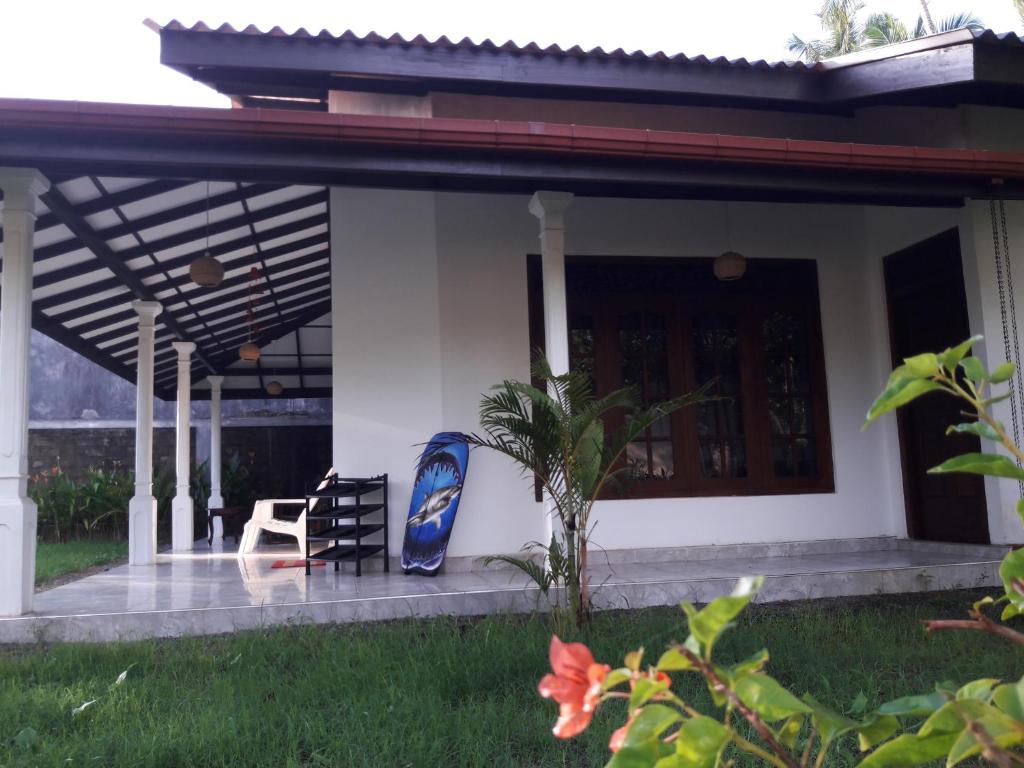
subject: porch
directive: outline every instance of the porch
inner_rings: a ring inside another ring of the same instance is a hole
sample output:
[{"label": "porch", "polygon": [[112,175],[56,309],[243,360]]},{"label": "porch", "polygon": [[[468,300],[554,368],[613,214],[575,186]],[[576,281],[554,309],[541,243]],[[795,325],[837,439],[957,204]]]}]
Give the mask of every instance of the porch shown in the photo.
[{"label": "porch", "polygon": [[[394,566],[389,574],[376,569],[357,579],[328,567],[315,568],[308,578],[302,568],[272,568],[274,561],[295,559],[294,545],[264,546],[256,555],[238,559],[232,546],[216,540],[212,549],[203,540],[192,553],[163,553],[152,566],[125,565],[37,594],[33,615],[0,619],[0,643],[109,641],[224,633],[279,625],[374,621],[438,615],[474,615],[529,612],[545,606],[544,599],[519,571],[506,568],[485,568],[473,558],[454,558],[447,563],[445,573],[433,578],[403,576]],[[729,592],[738,576],[761,574],[768,578],[758,600],[767,601],[988,587],[999,584],[997,569],[1006,547],[944,544],[879,537],[869,539],[595,552],[591,572],[595,606],[599,609],[638,608],[676,604],[683,600],[703,602]]]},{"label": "porch", "polygon": [[[188,435],[192,399],[211,399],[212,506],[220,506],[218,400],[276,392],[333,398],[333,451],[311,475],[334,465],[353,475],[392,475],[392,551],[399,550],[418,444],[439,430],[477,430],[479,394],[503,378],[528,378],[532,330],[558,371],[572,364],[573,258],[685,263],[677,275],[697,274],[747,319],[762,311],[762,281],[718,286],[711,270],[715,254],[738,249],[779,288],[777,304],[798,307],[814,358],[813,391],[786,397],[810,403],[818,428],[750,436],[749,466],[719,458],[699,466],[695,425],[687,422],[672,436],[680,468],[673,488],[597,504],[595,542],[616,554],[593,572],[598,606],[644,605],[712,597],[745,572],[771,575],[769,595],[796,597],[978,585],[993,577],[998,550],[908,542],[897,430],[891,421],[862,436],[858,429],[891,364],[882,263],[883,256],[953,229],[963,249],[962,278],[971,330],[987,334],[982,353],[996,364],[1018,330],[998,308],[996,272],[1010,263],[1007,241],[1021,236],[1024,165],[1017,157],[984,152],[714,136],[713,160],[698,135],[613,128],[560,130],[483,120],[444,121],[251,110],[193,110],[77,105],[73,114],[0,101],[0,182],[4,190],[4,258],[0,358],[13,383],[0,423],[0,612],[6,637],[100,638],[219,631],[270,623],[532,609],[536,597],[515,574],[472,569],[479,556],[514,552],[526,541],[549,539],[550,519],[511,466],[492,455],[475,457],[449,553],[455,565],[434,583],[383,573],[352,579],[268,567],[273,555],[238,561],[230,552],[193,548],[188,442],[179,440],[172,554],[157,554],[151,454],[152,398],[178,399],[178,435]],[[34,597],[30,587],[37,521],[24,489],[28,318],[34,327],[138,385],[135,496],[129,511],[131,565]],[[1019,535],[1010,482],[985,485],[986,540],[1007,543]],[[215,289],[195,285],[190,267],[204,256],[220,260],[225,278]],[[676,331],[678,345],[658,353],[683,369],[695,355],[693,334]],[[769,392],[752,389],[743,422],[767,421]],[[531,316],[529,255],[539,253],[541,317]],[[750,321],[742,343],[757,366],[759,326]],[[665,315],[681,328],[684,303],[677,295]],[[746,441],[752,430],[716,435],[721,446]],[[259,361],[238,359],[247,341],[262,347]],[[772,442],[785,443],[786,462],[773,466]],[[254,308],[253,267],[267,297]],[[813,461],[796,450],[801,441],[816,445]],[[582,299],[606,307],[598,291]],[[651,461],[648,489],[660,483]],[[737,366],[761,381],[744,360]]]}]

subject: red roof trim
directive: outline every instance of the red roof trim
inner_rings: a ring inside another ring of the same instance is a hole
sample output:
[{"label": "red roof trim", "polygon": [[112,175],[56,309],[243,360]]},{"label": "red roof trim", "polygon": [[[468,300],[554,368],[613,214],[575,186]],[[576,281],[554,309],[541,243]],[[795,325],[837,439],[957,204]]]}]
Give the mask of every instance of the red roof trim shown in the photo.
[{"label": "red roof trim", "polygon": [[216,109],[37,100],[0,99],[0,125],[4,129],[67,129],[138,134],[185,134],[347,142],[363,144],[587,155],[601,157],[625,157],[793,166],[817,169],[878,170],[1000,178],[1024,178],[1024,153],[834,142],[531,122],[361,116],[269,109]]}]

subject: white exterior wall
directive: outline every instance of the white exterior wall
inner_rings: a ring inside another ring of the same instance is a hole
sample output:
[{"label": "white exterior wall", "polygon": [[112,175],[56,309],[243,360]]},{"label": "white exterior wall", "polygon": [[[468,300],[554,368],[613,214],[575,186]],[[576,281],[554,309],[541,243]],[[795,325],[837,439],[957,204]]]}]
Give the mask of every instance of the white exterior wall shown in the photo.
[{"label": "white exterior wall", "polygon": [[[335,462],[342,474],[389,472],[392,476],[392,548],[400,547],[418,447],[438,430],[478,430],[477,410],[481,394],[503,378],[530,375],[525,254],[539,252],[537,221],[527,211],[528,196],[332,189]],[[891,370],[880,257],[963,222],[962,211],[758,204],[731,204],[732,246],[752,258],[815,258],[818,265],[836,489],[834,493],[761,496],[604,501],[596,506],[594,543],[609,549],[906,535],[896,424],[890,418],[862,433],[863,416]],[[567,254],[579,255],[654,256],[715,256],[727,247],[721,203],[576,198],[566,215]],[[524,542],[543,536],[542,506],[533,500],[532,483],[501,457],[475,450],[448,553],[465,556],[517,551]]]}]

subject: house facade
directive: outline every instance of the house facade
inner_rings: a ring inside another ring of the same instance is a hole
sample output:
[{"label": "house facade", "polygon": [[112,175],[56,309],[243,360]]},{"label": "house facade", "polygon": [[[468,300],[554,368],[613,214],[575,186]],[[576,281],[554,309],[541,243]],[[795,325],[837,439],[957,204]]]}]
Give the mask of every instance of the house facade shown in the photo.
[{"label": "house facade", "polygon": [[[13,307],[37,329],[140,385],[135,552],[147,552],[146,399],[254,397],[276,382],[290,396],[332,397],[333,453],[322,460],[349,475],[391,475],[393,548],[399,549],[419,446],[437,431],[477,431],[480,395],[505,378],[528,379],[532,349],[542,347],[556,369],[588,372],[598,393],[629,384],[652,402],[715,380],[723,400],[676,414],[628,449],[639,482],[596,505],[594,543],[609,550],[884,537],[1006,544],[1024,540],[1013,506],[1021,491],[1015,482],[925,476],[924,469],[971,445],[942,437],[951,414],[932,401],[861,433],[865,411],[899,358],[984,334],[976,352],[991,366],[1019,359],[1017,307],[1024,301],[1024,48],[1015,35],[948,33],[814,65],[381,37],[157,25],[163,63],[230,96],[231,110],[0,100],[0,166],[6,167],[0,353],[9,371],[22,359]],[[550,522],[528,479],[501,457],[477,452],[472,459],[449,556],[505,554],[550,535]],[[0,513],[26,522],[19,401],[15,396],[5,429]],[[21,247],[31,274],[13,286],[6,247],[32,218],[36,239]],[[227,270],[218,288],[198,288],[188,269],[201,254],[214,255]],[[1018,376],[999,412],[1015,435],[1023,429],[1024,388]],[[5,530],[2,551],[30,555],[28,523]],[[259,362],[239,360],[238,347],[249,340],[262,348]],[[14,222],[7,210],[19,190],[26,215]]]}]

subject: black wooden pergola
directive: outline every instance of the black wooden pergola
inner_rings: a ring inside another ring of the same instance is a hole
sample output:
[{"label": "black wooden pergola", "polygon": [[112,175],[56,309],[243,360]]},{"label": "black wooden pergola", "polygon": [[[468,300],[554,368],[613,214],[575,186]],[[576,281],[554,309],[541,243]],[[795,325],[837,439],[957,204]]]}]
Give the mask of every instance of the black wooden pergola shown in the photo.
[{"label": "black wooden pergola", "polygon": [[[330,313],[330,264],[328,192],[322,187],[254,183],[110,177],[92,174],[57,179],[40,200],[46,206],[37,219],[33,303],[33,327],[112,372],[134,382],[137,315],[129,304],[136,299],[159,301],[164,308],[156,323],[155,391],[163,399],[174,399],[176,386],[176,358],[170,340],[194,341],[192,369],[197,398],[206,396],[201,382],[210,374],[226,375],[225,398],[264,397],[267,382],[280,381],[289,397],[330,397],[329,323],[323,320]],[[200,288],[189,278],[189,264],[207,250],[225,266],[225,280],[216,288]],[[249,306],[251,285],[258,287],[253,340],[264,349],[259,362],[240,362],[237,347],[250,339]]]}]

